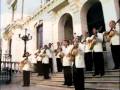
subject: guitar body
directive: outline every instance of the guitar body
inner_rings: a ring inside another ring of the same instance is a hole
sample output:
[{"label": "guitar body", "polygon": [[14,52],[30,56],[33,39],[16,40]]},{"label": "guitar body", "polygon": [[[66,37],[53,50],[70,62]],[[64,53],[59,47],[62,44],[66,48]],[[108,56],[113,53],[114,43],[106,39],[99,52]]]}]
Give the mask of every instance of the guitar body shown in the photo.
[{"label": "guitar body", "polygon": [[93,39],[88,45],[89,49],[92,50],[93,49],[95,44],[96,44],[96,39]]},{"label": "guitar body", "polygon": [[72,56],[76,56],[78,52],[77,48],[75,49],[73,49],[71,53]]},{"label": "guitar body", "polygon": [[63,58],[64,57],[64,53],[61,52],[59,55],[60,58]]},{"label": "guitar body", "polygon": [[115,31],[110,31],[109,36],[110,37],[114,36],[115,35]]},{"label": "guitar body", "polygon": [[20,62],[19,66],[21,71],[22,71],[23,68],[26,63],[26,61],[24,60]]},{"label": "guitar body", "polygon": [[111,38],[117,33],[114,31],[108,31],[110,32],[106,32],[105,35],[108,42],[110,42]]}]

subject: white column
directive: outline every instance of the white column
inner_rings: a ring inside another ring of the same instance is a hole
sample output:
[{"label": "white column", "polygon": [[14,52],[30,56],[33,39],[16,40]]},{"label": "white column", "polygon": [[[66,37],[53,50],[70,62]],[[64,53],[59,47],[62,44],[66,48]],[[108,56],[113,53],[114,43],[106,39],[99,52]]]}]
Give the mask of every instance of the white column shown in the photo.
[{"label": "white column", "polygon": [[114,0],[101,0],[102,7],[103,9],[103,13],[105,22],[106,30],[109,30],[109,25],[108,27],[110,20],[113,20],[117,21],[117,15],[115,5]]},{"label": "white column", "polygon": [[78,9],[78,12],[74,13],[73,16],[73,33],[76,33],[77,36],[80,36],[82,34],[81,23],[80,15],[80,11]]}]

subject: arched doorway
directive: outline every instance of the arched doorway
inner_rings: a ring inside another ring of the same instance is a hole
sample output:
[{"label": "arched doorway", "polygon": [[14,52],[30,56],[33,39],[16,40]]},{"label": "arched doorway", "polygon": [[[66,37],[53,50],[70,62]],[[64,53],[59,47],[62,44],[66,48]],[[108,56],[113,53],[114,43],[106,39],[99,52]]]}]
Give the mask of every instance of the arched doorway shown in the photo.
[{"label": "arched doorway", "polygon": [[41,24],[37,26],[37,49],[40,49],[43,45],[43,24]]},{"label": "arched doorway", "polygon": [[[102,28],[100,32],[102,32],[106,30],[105,27],[104,17],[102,7],[100,0],[88,0],[83,6],[81,9],[80,15],[81,19],[81,28],[83,32],[85,31],[89,32],[90,36],[92,33],[92,28],[95,27],[98,29],[102,26]],[[106,53],[104,52],[105,67],[107,69],[109,68],[110,69],[114,67],[112,57],[110,53]],[[108,50],[106,51],[110,52],[109,45],[108,46],[107,44],[103,46],[104,50]],[[106,46],[108,47],[105,47]]]},{"label": "arched doorway", "polygon": [[73,37],[73,25],[72,16],[69,14],[67,13],[63,15],[60,19],[58,27],[58,37],[59,41],[62,41],[66,39],[67,40],[71,40]]},{"label": "arched doorway", "polygon": [[88,31],[91,36],[92,32],[92,28],[95,27],[98,29],[101,27],[102,27],[100,31],[101,32],[105,31],[105,26],[103,12],[101,2],[98,0],[93,0],[95,1],[90,0],[86,2],[83,6],[81,10],[81,18],[82,24],[81,25],[82,27],[82,31]]},{"label": "arched doorway", "polygon": [[99,31],[101,32],[105,31],[105,26],[103,14],[102,7],[100,2],[96,2],[88,11],[87,16],[87,24],[90,36],[92,33],[92,28],[95,27],[98,29],[96,30],[100,29],[101,26],[103,28]]}]

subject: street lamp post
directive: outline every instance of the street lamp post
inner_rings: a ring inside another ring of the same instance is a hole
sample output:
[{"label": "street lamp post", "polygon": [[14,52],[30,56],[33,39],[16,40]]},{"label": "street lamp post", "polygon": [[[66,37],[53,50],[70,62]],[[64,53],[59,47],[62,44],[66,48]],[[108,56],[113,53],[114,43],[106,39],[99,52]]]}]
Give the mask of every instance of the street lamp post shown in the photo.
[{"label": "street lamp post", "polygon": [[21,34],[19,34],[19,38],[21,38],[24,42],[24,52],[23,57],[25,57],[26,49],[27,41],[31,40],[32,39],[32,35],[31,37],[29,33],[27,35],[27,29],[25,29],[25,35],[21,36]]}]

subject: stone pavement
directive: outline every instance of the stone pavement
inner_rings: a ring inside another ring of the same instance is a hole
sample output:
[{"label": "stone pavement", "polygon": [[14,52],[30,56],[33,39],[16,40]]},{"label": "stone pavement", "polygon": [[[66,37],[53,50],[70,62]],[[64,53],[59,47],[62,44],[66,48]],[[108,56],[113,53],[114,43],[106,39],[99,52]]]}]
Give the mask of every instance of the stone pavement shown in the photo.
[{"label": "stone pavement", "polygon": [[41,85],[38,85],[34,86],[36,85],[32,85],[29,87],[22,87],[21,85],[17,84],[11,84],[9,85],[4,85],[0,86],[0,90],[75,90],[73,89],[67,88],[53,87]]},{"label": "stone pavement", "polygon": [[[2,85],[0,86],[0,90],[74,90],[74,88],[69,88],[65,87],[67,88],[61,87],[53,87],[39,84],[39,83],[43,83],[43,81],[44,81],[45,82],[49,80],[43,80],[43,79],[43,77],[37,77],[37,76],[35,73],[31,78],[32,80],[31,79],[31,83],[30,87],[22,87],[22,74],[17,74],[19,75],[15,76],[14,77],[11,84],[7,85]],[[33,79],[35,81],[32,81]]]}]

